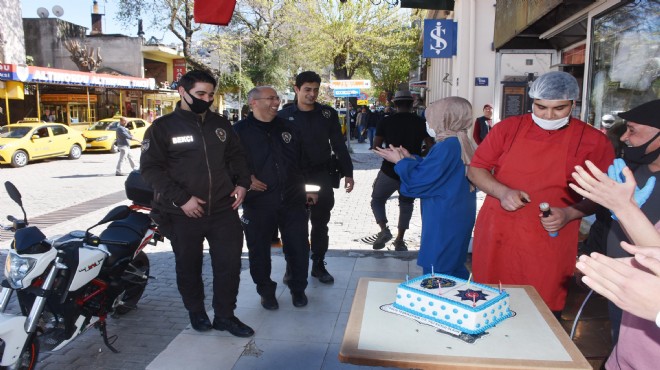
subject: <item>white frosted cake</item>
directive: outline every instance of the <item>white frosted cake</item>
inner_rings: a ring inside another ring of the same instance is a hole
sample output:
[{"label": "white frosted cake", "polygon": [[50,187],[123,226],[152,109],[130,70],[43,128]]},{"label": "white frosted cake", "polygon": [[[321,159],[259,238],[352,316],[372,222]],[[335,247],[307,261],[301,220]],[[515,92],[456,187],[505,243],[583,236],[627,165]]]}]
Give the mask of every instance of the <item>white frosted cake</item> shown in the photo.
[{"label": "white frosted cake", "polygon": [[469,334],[479,334],[511,316],[509,293],[492,288],[485,285],[472,282],[446,275],[437,274],[433,275],[427,274],[400,284],[397,289],[396,300],[393,307],[416,316],[430,320]]}]

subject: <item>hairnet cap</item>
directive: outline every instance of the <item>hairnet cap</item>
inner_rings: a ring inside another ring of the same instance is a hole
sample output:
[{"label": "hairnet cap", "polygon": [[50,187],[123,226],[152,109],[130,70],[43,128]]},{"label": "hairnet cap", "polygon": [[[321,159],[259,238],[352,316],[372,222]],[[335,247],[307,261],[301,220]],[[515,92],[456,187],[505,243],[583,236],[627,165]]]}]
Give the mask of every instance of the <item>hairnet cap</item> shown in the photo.
[{"label": "hairnet cap", "polygon": [[610,128],[614,125],[616,118],[612,115],[610,114],[606,114],[602,116],[601,123],[602,127],[606,128]]},{"label": "hairnet cap", "polygon": [[546,100],[577,100],[579,96],[579,87],[576,79],[568,73],[559,71],[554,71],[543,74],[533,82],[528,94],[530,98]]},{"label": "hairnet cap", "polygon": [[625,112],[618,113],[618,116],[628,121],[657,128],[660,128],[660,117],[658,114],[660,111],[660,98],[640,105],[632,109]]}]

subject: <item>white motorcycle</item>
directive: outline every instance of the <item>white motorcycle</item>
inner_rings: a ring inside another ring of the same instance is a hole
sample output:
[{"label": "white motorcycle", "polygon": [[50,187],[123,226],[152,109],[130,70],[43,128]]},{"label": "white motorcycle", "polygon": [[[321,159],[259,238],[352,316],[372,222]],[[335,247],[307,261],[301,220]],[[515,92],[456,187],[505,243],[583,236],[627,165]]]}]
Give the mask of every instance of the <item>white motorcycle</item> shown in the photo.
[{"label": "white motorcycle", "polygon": [[[12,216],[7,216],[12,225],[4,228],[16,232],[5,265],[5,277],[0,294],[0,368],[15,369],[34,369],[40,350],[56,351],[61,349],[89,328],[95,327],[100,330],[104,342],[112,352],[118,352],[107,338],[106,319],[109,314],[123,315],[136,308],[149,280],[149,259],[143,250],[147,244],[163,240],[159,234],[156,226],[146,213],[139,211],[149,209],[139,205],[115,207],[100,221],[85,231],[74,231],[62,236],[47,238],[37,227],[29,226],[19,191],[10,182],[6,182],[5,187],[10,196],[22,209],[24,218],[19,220]],[[15,291],[21,314],[17,315],[5,312]],[[92,235],[89,229],[113,221],[99,236]]]}]

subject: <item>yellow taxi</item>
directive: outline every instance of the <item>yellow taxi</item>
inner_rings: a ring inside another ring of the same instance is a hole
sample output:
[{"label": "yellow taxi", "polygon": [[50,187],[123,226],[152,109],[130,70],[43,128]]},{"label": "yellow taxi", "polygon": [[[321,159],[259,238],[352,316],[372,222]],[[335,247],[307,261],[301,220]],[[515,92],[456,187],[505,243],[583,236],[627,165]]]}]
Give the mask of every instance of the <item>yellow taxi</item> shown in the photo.
[{"label": "yellow taxi", "polygon": [[[116,132],[121,116],[113,116],[115,117],[99,120],[81,133],[86,138],[86,149],[89,151],[109,151],[113,153],[118,152],[116,141]],[[149,125],[146,121],[138,118],[131,118],[127,117],[127,128],[135,140],[142,141],[145,132]],[[131,146],[139,146],[140,144],[136,141],[131,141]]]},{"label": "yellow taxi", "polygon": [[9,164],[13,167],[23,167],[30,161],[47,158],[62,156],[67,156],[71,159],[79,159],[85,149],[85,140],[79,131],[59,123],[35,122],[29,123],[18,123],[0,127],[0,164]]}]

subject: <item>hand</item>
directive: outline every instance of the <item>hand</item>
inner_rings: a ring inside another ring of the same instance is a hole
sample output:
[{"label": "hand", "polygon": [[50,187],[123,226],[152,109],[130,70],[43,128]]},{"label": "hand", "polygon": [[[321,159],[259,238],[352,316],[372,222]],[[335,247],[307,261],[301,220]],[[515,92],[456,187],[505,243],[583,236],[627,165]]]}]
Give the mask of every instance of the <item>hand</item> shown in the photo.
[{"label": "hand", "polygon": [[204,215],[204,211],[203,204],[206,204],[206,202],[199,198],[192,195],[191,197],[185,204],[180,207],[186,216],[193,218],[199,218]]},{"label": "hand", "polygon": [[253,175],[251,175],[251,184],[249,189],[247,190],[249,191],[253,190],[254,191],[263,191],[267,190],[267,185],[259,180]]},{"label": "hand", "polygon": [[381,148],[375,147],[373,150],[376,154],[387,161],[395,164],[399,161],[404,158],[404,157],[400,150],[395,149],[391,145],[390,148]]},{"label": "hand", "polygon": [[347,193],[349,193],[353,190],[354,186],[354,179],[351,177],[345,177],[344,179],[345,185],[345,189]]},{"label": "hand", "polygon": [[[632,205],[637,207],[634,197],[634,193],[636,185],[633,175],[629,168],[624,167],[620,173],[625,176],[626,182],[620,182],[606,175],[601,171],[590,161],[586,161],[585,164],[591,173],[591,175],[580,166],[575,166],[575,171],[572,175],[577,184],[568,184],[572,189],[582,196],[595,202],[609,209],[615,214]],[[616,170],[613,164],[608,171],[613,174]],[[615,160],[615,164],[621,163]],[[611,175],[617,178],[618,175]],[[651,182],[650,179],[647,183]]]},{"label": "hand", "polygon": [[[660,296],[660,260],[652,257],[642,257],[613,259],[597,253],[592,253],[591,256],[582,255],[575,266],[586,275],[581,280],[594,290],[602,295],[624,310],[642,318],[653,321],[660,310],[660,300],[654,298]],[[660,247],[645,247],[655,249],[656,253],[660,253]],[[646,268],[649,272],[640,269]]]},{"label": "hand", "polygon": [[514,211],[523,207],[532,200],[526,192],[520,190],[512,189],[508,189],[503,193],[499,199],[502,208],[508,211]]},{"label": "hand", "polygon": [[230,195],[231,197],[235,197],[237,199],[233,202],[232,206],[232,209],[236,210],[241,205],[245,198],[247,191],[247,189],[241,186],[236,186],[234,190]]},{"label": "hand", "polygon": [[318,200],[318,193],[307,193],[306,196],[307,201],[306,204],[307,206],[311,206],[317,204]]},{"label": "hand", "polygon": [[[635,180],[631,171],[627,168],[623,159],[619,158],[614,160],[613,164],[608,167],[608,177],[619,183],[625,183],[630,179],[634,184]],[[637,205],[641,208],[646,201],[647,201],[651,194],[655,185],[656,179],[655,177],[650,177],[645,185],[642,189],[636,186],[634,192],[634,199]]]},{"label": "hand", "polygon": [[539,216],[543,227],[549,232],[557,232],[566,225],[569,220],[565,211],[563,208],[550,207],[550,213],[547,217],[543,217],[543,213],[540,213]]}]

